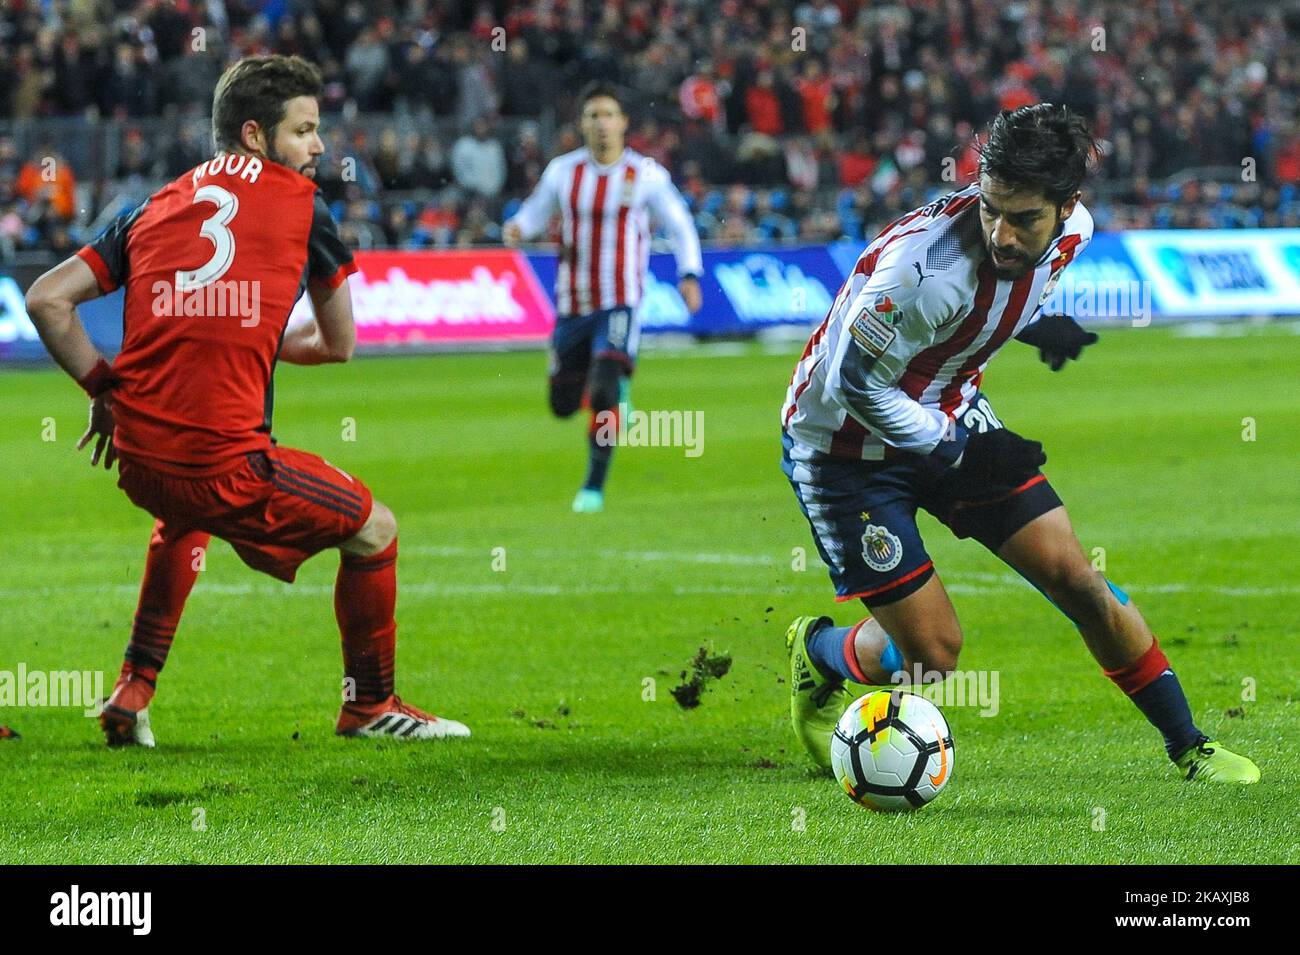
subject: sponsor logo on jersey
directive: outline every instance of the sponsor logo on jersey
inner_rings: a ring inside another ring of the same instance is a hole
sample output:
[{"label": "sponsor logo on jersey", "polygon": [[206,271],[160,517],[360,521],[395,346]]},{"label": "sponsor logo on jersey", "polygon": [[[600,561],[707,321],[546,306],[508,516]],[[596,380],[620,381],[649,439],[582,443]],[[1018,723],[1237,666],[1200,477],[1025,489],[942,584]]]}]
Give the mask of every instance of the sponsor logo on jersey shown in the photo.
[{"label": "sponsor logo on jersey", "polygon": [[892,326],[899,316],[898,306],[886,295],[881,295],[872,306],[863,308],[849,326],[849,331],[853,339],[864,351],[875,357],[882,356],[896,336],[896,330]]},{"label": "sponsor logo on jersey", "polygon": [[902,555],[902,547],[901,540],[884,526],[868,524],[862,538],[864,560],[870,568],[878,572],[885,572],[893,569],[899,565]]},{"label": "sponsor logo on jersey", "polygon": [[878,296],[871,309],[880,319],[888,324],[895,322],[898,316],[897,306],[887,294],[883,294]]}]

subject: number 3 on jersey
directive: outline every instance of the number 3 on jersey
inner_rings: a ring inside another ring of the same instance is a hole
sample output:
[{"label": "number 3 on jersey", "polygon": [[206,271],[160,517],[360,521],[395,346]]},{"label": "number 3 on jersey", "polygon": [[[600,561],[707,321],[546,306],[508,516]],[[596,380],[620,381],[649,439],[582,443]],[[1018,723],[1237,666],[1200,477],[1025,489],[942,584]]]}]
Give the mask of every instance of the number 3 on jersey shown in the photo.
[{"label": "number 3 on jersey", "polygon": [[202,223],[199,234],[213,243],[214,249],[212,256],[206,263],[194,270],[179,270],[174,274],[177,290],[188,291],[202,288],[220,279],[235,261],[235,238],[228,226],[238,212],[238,198],[223,187],[209,184],[196,189],[193,202],[211,202],[217,206],[216,212]]}]

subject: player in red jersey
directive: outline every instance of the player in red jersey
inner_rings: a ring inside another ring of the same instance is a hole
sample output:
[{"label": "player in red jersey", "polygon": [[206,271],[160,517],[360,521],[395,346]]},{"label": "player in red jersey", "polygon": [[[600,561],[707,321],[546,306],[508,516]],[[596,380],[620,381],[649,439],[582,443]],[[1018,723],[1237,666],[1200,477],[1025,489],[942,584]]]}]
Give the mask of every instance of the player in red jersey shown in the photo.
[{"label": "player in red jersey", "polygon": [[[393,515],[362,482],[311,453],[278,446],[270,433],[275,361],[306,365],[349,360],[356,334],[346,277],[356,269],[313,179],[323,148],[319,133],[320,73],[303,58],[278,56],[247,57],[226,70],[215,88],[212,117],[216,156],[165,186],[94,241],[37,280],[26,295],[29,313],[51,355],[91,396],[90,423],[77,448],[95,442],[90,464],[119,465],[118,487],[155,518],[140,597],[121,673],[100,717],[109,745],[154,745],[147,710],[211,535],[227,541],[250,567],[291,583],[304,560],[330,547],[342,551],[334,602],[344,653],[344,701],[335,727],[338,735],[425,738],[470,735],[465,725],[420,711],[394,694],[397,529]],[[125,286],[123,349],[111,365],[91,344],[74,306],[121,286]],[[306,288],[317,320],[286,332],[289,313]]]}]

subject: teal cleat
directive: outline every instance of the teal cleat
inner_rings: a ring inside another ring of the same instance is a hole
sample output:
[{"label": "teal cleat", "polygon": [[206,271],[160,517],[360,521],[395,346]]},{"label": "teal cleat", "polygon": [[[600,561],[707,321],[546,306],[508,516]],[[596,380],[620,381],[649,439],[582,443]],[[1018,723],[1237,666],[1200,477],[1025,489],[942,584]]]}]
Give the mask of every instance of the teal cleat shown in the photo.
[{"label": "teal cleat", "polygon": [[573,501],[572,510],[576,513],[597,513],[602,511],[604,502],[602,491],[584,487],[579,490]]},{"label": "teal cleat", "polygon": [[803,616],[795,619],[787,629],[786,644],[790,659],[791,719],[795,734],[813,761],[820,767],[827,770],[831,768],[830,743],[836,724],[854,698],[841,679],[824,677],[808,659],[805,637],[821,627],[833,624],[828,617]]}]

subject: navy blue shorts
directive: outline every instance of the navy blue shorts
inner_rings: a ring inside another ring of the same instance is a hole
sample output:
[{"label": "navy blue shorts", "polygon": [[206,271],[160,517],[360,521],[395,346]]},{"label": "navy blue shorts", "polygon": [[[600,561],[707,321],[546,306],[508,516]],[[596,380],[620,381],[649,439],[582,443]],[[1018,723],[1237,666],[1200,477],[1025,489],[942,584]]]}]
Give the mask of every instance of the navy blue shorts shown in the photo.
[{"label": "navy blue shorts", "polygon": [[630,377],[634,369],[641,333],[634,309],[627,305],[581,315],[559,316],[553,331],[550,364],[551,377],[585,378],[592,361],[602,358],[610,358],[621,363]]},{"label": "navy blue shorts", "polygon": [[[957,538],[974,538],[993,552],[1029,522],[1061,505],[1060,498],[1040,471],[1018,486],[990,484],[977,486],[929,456],[905,453],[884,461],[853,460],[813,451],[808,461],[791,460],[792,438],[783,432],[783,469],[810,524],[818,552],[829,569],[838,601],[861,599],[870,607],[887,605],[908,596],[926,583],[935,571],[915,521],[919,506],[948,526]],[[974,432],[1002,426],[981,394],[962,418],[962,424]]]}]

